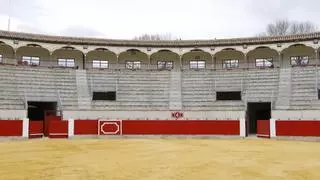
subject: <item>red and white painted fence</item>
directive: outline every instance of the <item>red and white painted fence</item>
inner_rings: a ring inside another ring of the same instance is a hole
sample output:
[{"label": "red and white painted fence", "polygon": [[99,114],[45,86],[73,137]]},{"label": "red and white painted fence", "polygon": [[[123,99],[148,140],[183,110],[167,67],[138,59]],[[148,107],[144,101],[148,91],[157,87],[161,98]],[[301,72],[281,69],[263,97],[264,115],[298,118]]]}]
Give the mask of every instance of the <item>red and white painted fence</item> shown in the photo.
[{"label": "red and white painted fence", "polygon": [[70,136],[77,135],[227,135],[244,136],[245,132],[244,125],[241,125],[244,120],[179,120],[69,120],[73,122],[74,127],[69,128],[70,132],[74,131],[74,134],[69,134]]},{"label": "red and white painted fence", "polygon": [[[103,135],[107,136],[122,135],[223,135],[228,135],[245,137],[246,127],[246,123],[244,119],[236,120],[72,120],[74,119],[64,120],[52,119],[48,121],[29,121],[27,118],[22,120],[0,120],[0,136],[9,137],[24,137],[35,138],[44,136],[48,136],[50,138],[65,138],[82,135]],[[268,120],[257,120],[257,136],[261,137],[272,138],[282,136],[309,136],[320,137],[320,120],[279,120],[272,119]],[[44,122],[47,126],[43,125]]]}]

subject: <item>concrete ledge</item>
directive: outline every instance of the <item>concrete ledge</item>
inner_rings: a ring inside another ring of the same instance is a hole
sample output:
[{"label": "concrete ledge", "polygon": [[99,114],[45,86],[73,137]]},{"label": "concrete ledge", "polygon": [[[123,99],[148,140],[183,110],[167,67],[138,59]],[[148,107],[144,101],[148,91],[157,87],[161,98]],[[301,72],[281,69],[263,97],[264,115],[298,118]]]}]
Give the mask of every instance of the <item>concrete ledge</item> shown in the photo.
[{"label": "concrete ledge", "polygon": [[307,136],[309,137],[303,136],[278,136],[270,139],[281,140],[291,140],[300,141],[315,142],[320,142],[320,137],[313,137],[309,136],[311,137]]},{"label": "concrete ledge", "polygon": [[0,141],[5,141],[20,140],[28,140],[28,138],[27,137],[17,136],[10,136],[8,137],[4,136],[0,136]]},{"label": "concrete ledge", "polygon": [[99,135],[101,136],[95,135],[76,135],[68,139],[85,139],[89,138],[98,139],[243,139],[243,137],[230,135],[231,136],[227,135],[223,136],[224,135]]}]

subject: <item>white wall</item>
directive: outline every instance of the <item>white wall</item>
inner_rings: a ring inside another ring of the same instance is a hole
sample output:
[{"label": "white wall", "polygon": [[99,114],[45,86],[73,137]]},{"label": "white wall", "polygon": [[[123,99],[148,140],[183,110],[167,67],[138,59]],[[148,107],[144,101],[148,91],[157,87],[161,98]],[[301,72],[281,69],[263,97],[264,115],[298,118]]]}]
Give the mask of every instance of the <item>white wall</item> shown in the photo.
[{"label": "white wall", "polygon": [[273,110],[272,113],[272,119],[289,120],[289,119],[294,120],[300,120],[298,119],[305,120],[314,120],[312,119],[319,120],[320,118],[320,111],[318,110]]},{"label": "white wall", "polygon": [[[134,120],[137,119],[142,120],[147,119],[158,120],[156,119],[162,120],[171,119],[171,111],[63,111],[63,119],[117,119],[121,120],[130,119]],[[245,118],[245,111],[185,111],[182,119],[199,120],[204,119],[213,120],[218,119],[222,120],[229,119],[231,120]]]},{"label": "white wall", "polygon": [[27,118],[27,110],[0,110],[0,120],[13,120],[17,119],[18,120],[23,120],[21,119]]}]

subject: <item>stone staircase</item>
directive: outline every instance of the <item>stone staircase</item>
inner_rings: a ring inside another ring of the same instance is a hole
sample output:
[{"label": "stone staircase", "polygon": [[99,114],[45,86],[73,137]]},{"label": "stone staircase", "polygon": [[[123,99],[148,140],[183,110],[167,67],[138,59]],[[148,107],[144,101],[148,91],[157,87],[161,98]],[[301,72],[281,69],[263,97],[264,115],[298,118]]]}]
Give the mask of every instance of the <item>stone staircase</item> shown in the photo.
[{"label": "stone staircase", "polygon": [[316,67],[312,67],[308,66],[310,67],[296,67],[292,69],[292,86],[291,105],[291,109],[315,109],[318,103],[317,104],[318,99],[317,92],[317,72]]},{"label": "stone staircase", "polygon": [[291,92],[292,74],[292,69],[291,67],[289,68],[282,68],[280,69],[279,78],[279,82],[278,88],[277,99],[275,104],[275,108],[278,109],[290,109]]},{"label": "stone staircase", "polygon": [[87,79],[87,75],[86,70],[76,70],[76,83],[77,89],[78,101],[78,105],[79,109],[91,109],[91,94],[89,91]]},{"label": "stone staircase", "polygon": [[169,109],[172,110],[181,110],[182,108],[182,97],[181,90],[182,86],[181,83],[182,77],[181,79],[182,74],[180,70],[174,70],[170,72],[170,84],[169,101]]}]

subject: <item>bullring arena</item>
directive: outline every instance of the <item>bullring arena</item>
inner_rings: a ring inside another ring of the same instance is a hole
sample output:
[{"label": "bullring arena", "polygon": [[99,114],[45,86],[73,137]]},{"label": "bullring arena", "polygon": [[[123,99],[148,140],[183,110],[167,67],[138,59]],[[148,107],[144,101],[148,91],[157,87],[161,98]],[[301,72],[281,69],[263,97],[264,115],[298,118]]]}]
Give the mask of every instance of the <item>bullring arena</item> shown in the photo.
[{"label": "bullring arena", "polygon": [[[320,114],[319,67],[320,33],[314,33],[284,36],[205,40],[143,41],[67,37],[0,31],[0,137],[5,140],[0,142],[0,179],[178,179],[272,179],[319,179],[320,159],[320,144],[316,142],[298,141],[290,141],[287,139],[297,139],[317,141],[320,139]],[[30,139],[21,141],[6,141],[9,139]]]}]

